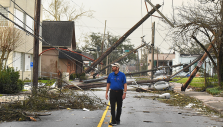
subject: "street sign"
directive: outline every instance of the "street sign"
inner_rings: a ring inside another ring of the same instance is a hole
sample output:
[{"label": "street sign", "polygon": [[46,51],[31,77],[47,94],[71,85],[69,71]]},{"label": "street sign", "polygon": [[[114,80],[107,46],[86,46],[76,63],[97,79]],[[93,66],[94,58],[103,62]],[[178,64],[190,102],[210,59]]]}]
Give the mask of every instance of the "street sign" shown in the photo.
[{"label": "street sign", "polygon": [[129,50],[125,50],[125,52],[129,52]]},{"label": "street sign", "polygon": [[33,65],[33,62],[30,62],[30,66],[32,69]]}]

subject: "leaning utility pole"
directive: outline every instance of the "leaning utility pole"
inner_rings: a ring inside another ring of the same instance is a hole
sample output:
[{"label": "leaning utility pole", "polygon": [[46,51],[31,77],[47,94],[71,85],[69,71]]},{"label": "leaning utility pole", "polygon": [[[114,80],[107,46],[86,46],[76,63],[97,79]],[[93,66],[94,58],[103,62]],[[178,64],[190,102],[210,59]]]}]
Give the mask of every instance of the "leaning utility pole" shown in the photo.
[{"label": "leaning utility pole", "polygon": [[[188,86],[195,76],[196,74],[199,70],[201,66],[207,57],[208,56],[206,52],[205,53],[202,57],[193,71],[188,79],[181,88],[181,91],[185,91]],[[209,52],[211,50],[212,46],[212,44],[214,44],[216,40],[215,38],[211,43],[213,43],[208,47],[207,51]]]},{"label": "leaning utility pole", "polygon": [[[155,34],[155,22],[153,22],[152,25],[152,42],[151,47],[152,45],[152,49],[151,56],[152,54],[151,61],[151,69],[154,69],[154,48]],[[153,79],[153,72],[151,72],[151,79]]]},{"label": "leaning utility pole", "polygon": [[41,4],[41,0],[35,0],[35,15],[34,13],[35,18],[34,18],[36,22],[35,21],[34,28],[34,35],[37,36],[34,38],[34,42],[33,57],[34,57],[33,60],[33,83],[34,91],[38,86],[38,71],[39,55],[39,40],[40,39],[36,38],[37,37],[39,37],[39,33],[40,19],[40,12]]},{"label": "leaning utility pole", "polygon": [[[143,44],[137,48],[133,50],[128,53],[127,53],[123,56],[122,56],[115,60],[110,63],[110,64],[114,64],[114,63],[118,62],[127,56],[138,50],[140,48],[145,46],[147,44]],[[95,76],[102,71],[108,68],[110,65],[106,65],[106,66],[102,68],[102,69],[97,72],[92,75]]]},{"label": "leaning utility pole", "polygon": [[157,10],[155,9],[158,9],[162,6],[158,4],[158,6],[157,4],[154,10],[154,8],[148,13],[136,24],[128,31],[117,41],[108,49],[94,62],[85,70],[85,74],[86,73],[90,72],[93,68],[107,56],[117,47],[133,32],[135,30],[147,19]]}]

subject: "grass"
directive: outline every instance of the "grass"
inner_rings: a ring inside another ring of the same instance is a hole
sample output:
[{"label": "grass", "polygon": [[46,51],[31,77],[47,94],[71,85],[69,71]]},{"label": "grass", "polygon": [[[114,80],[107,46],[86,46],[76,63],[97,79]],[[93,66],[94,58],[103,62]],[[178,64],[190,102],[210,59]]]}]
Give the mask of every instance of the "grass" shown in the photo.
[{"label": "grass", "polygon": [[[202,87],[206,87],[205,86],[204,78],[202,77],[197,77],[193,78],[193,79],[190,84],[190,86],[202,88]],[[188,79],[189,78],[184,78],[176,77],[178,78],[173,78],[173,81],[169,81],[172,82],[180,83],[184,84]],[[207,78],[208,82],[216,82],[216,79],[212,78]],[[213,83],[211,83],[211,86],[217,86],[217,84]]]},{"label": "grass", "polygon": [[218,87],[214,87],[212,88],[207,88],[206,91],[211,94],[213,95],[217,95],[221,93],[222,91],[223,90]]},{"label": "grass", "polygon": [[[46,83],[50,80],[38,80],[38,82],[45,83]],[[23,81],[26,82],[31,82],[31,80],[25,80],[27,81]]]},{"label": "grass", "polygon": [[37,81],[43,83],[47,83],[51,80],[39,80]]},{"label": "grass", "polygon": [[[217,81],[216,78],[212,78],[210,77],[208,78],[207,79],[208,83],[209,81],[208,87],[213,87],[211,88],[207,88],[206,91],[210,94],[215,95],[219,95],[223,90],[223,89],[220,89],[218,85],[219,84],[215,82]],[[200,88],[202,88],[202,90],[205,86],[204,78],[196,77],[194,78],[193,79],[189,85],[193,87]],[[182,78],[176,77],[178,78],[174,78],[173,81],[170,82],[175,82],[184,84],[188,79],[189,78]]]}]

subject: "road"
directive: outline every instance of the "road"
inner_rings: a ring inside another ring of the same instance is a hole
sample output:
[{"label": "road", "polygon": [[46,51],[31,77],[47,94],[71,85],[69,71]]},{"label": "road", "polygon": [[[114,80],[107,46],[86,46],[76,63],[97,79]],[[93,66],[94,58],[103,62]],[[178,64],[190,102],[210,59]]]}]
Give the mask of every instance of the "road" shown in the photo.
[{"label": "road", "polygon": [[[154,127],[219,127],[223,126],[223,122],[218,122],[219,118],[215,116],[211,117],[205,116],[201,114],[196,111],[189,108],[182,108],[173,106],[169,106],[156,100],[143,98],[138,97],[145,96],[154,96],[154,93],[146,93],[133,91],[129,85],[127,93],[127,97],[123,103],[123,109],[121,119],[121,123],[120,127],[145,127],[149,126]],[[50,111],[51,115],[49,116],[40,116],[41,119],[36,122],[31,121],[21,122],[6,122],[0,123],[0,127],[97,127],[102,116],[105,111],[106,107],[102,110],[88,111],[84,111],[80,109],[74,109],[68,110],[66,109],[54,111]],[[103,101],[108,102],[104,98],[105,92],[105,88],[100,88],[100,91],[93,91],[95,95],[103,99]],[[109,109],[104,118],[101,127],[107,127],[110,120],[110,111]]]}]

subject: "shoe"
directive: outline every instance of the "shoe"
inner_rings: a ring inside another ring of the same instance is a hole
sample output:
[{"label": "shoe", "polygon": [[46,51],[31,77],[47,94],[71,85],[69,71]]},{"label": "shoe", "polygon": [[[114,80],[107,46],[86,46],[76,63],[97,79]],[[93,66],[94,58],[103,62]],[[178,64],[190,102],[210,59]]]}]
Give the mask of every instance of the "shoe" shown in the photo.
[{"label": "shoe", "polygon": [[116,126],[118,124],[115,122],[110,122],[109,125]]},{"label": "shoe", "polygon": [[120,121],[116,121],[117,125],[120,125]]}]

